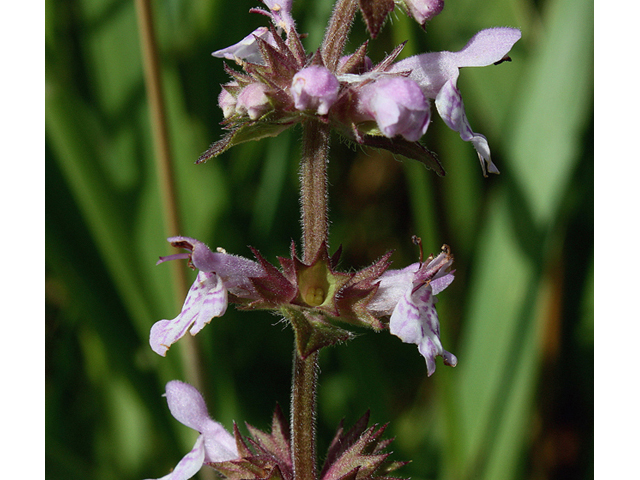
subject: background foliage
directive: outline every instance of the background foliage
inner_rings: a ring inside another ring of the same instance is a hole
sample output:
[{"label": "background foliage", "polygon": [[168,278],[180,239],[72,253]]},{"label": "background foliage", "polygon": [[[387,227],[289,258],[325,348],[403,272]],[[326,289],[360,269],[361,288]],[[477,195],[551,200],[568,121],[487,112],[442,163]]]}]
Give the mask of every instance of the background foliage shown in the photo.
[{"label": "background foliage", "polygon": [[[460,358],[456,369],[439,366],[431,379],[416,349],[389,335],[364,332],[351,343],[322,352],[318,416],[321,455],[341,417],[350,425],[369,407],[375,422],[391,422],[387,434],[396,437],[394,458],[413,460],[401,473],[416,479],[559,479],[593,477],[593,3],[588,0],[449,0],[442,14],[428,25],[426,33],[399,12],[370,45],[370,57],[378,61],[400,41],[409,40],[403,56],[423,51],[460,49],[477,30],[493,26],[521,27],[524,36],[511,53],[514,62],[481,69],[464,69],[459,82],[472,127],[488,136],[501,175],[483,179],[473,148],[435,118],[424,140],[439,155],[448,174],[441,179],[414,162],[399,162],[380,152],[353,150],[335,137],[329,166],[332,246],[344,245],[343,268],[364,266],[392,248],[396,267],[416,260],[417,252],[409,240],[413,233],[422,237],[427,251],[436,252],[447,242],[456,256],[457,281],[441,295],[439,307],[445,346]],[[167,254],[134,5],[125,0],[46,0],[46,314],[46,465],[48,479],[138,479],[165,475],[191,446],[196,434],[172,419],[161,395],[168,379],[186,379],[178,344],[164,360],[148,348],[149,327],[157,320],[178,314],[169,267],[155,265],[158,256]],[[211,51],[228,46],[266,22],[266,18],[246,13],[258,0],[162,0],[154,3],[183,234],[249,257],[248,245],[256,246],[268,259],[287,254],[290,241],[299,237],[297,170],[299,128],[278,137],[236,147],[214,161],[196,167],[193,162],[221,133],[216,98],[226,78],[220,60],[209,57]],[[292,335],[273,315],[230,311],[196,336],[203,358],[206,396],[211,414],[230,428],[233,420],[267,428],[274,404],[288,405]],[[318,46],[331,8],[330,0],[294,1],[294,14],[309,50]],[[352,48],[365,39],[363,23],[355,21]]]}]

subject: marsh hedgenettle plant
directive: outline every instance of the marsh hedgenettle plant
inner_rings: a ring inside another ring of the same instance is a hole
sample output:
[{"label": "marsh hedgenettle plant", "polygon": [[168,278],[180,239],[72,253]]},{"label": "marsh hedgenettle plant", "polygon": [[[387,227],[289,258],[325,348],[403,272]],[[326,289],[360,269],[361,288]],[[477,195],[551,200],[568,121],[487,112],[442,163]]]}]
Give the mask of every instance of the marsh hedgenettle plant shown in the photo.
[{"label": "marsh hedgenettle plant", "polygon": [[306,52],[291,14],[292,0],[261,0],[264,5],[250,10],[267,18],[271,25],[259,27],[235,44],[212,53],[231,63],[223,65],[230,78],[218,96],[226,134],[200,157],[197,164],[217,156],[237,144],[276,135],[296,124],[302,124],[303,153],[300,163],[300,195],[302,232],[301,253],[292,241],[289,255],[272,264],[252,247],[253,258],[246,258],[218,249],[214,251],[197,239],[179,236],[167,239],[183,252],[160,258],[159,262],[184,261],[198,273],[177,318],[157,321],[151,328],[150,346],[161,357],[187,333],[195,335],[214,319],[224,315],[230,302],[245,310],[271,310],[287,321],[295,333],[290,422],[277,407],[269,434],[248,425],[250,437],[243,436],[235,426],[233,434],[209,417],[202,395],[192,386],[179,381],[168,382],[165,394],[170,411],[177,420],[200,433],[193,448],[164,479],[180,480],[190,478],[205,464],[231,480],[346,480],[391,479],[390,473],[405,463],[389,460],[385,449],[391,441],[380,438],[386,427],[368,426],[367,414],[348,432],[341,425],[326,455],[323,467],[318,470],[314,424],[319,350],[352,339],[351,325],[389,332],[407,343],[415,344],[426,363],[428,376],[436,371],[436,357],[441,356],[445,365],[456,366],[457,357],[442,347],[435,296],[454,281],[453,257],[447,244],[439,254],[423,258],[421,241],[419,261],[400,269],[391,269],[391,251],[361,270],[342,271],[338,267],[341,249],[332,253],[328,246],[327,173],[329,134],[332,129],[354,144],[392,151],[394,155],[417,160],[440,175],[445,175],[440,161],[420,141],[431,123],[431,102],[444,122],[477,150],[483,174],[499,172],[492,161],[487,138],[471,129],[457,85],[460,68],[498,64],[509,59],[508,54],[521,32],[512,28],[495,28],[479,31],[461,51],[424,53],[397,62],[402,44],[375,65],[367,55],[368,42],[350,53],[343,52],[355,14],[360,10],[372,39],[376,37],[396,5],[423,26],[443,9],[443,0],[337,0],[322,45],[314,52]]}]

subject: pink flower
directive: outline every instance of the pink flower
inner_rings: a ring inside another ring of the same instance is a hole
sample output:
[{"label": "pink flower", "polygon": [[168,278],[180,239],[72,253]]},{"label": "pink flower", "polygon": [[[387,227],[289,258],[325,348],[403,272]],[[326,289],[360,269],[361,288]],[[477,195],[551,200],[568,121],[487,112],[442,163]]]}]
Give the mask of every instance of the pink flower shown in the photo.
[{"label": "pink flower", "polygon": [[319,66],[309,66],[298,71],[294,76],[292,81],[291,90],[294,100],[295,108],[299,110],[305,110],[314,109],[320,115],[326,115],[337,98],[340,84],[337,78],[327,68]]},{"label": "pink flower", "polygon": [[239,458],[239,455],[234,437],[219,423],[210,418],[202,395],[196,388],[188,384],[175,380],[167,383],[165,396],[171,413],[178,421],[200,433],[192,450],[180,460],[172,472],[158,480],[186,480],[194,476],[205,463],[222,462]]},{"label": "pink flower", "polygon": [[243,88],[238,96],[235,108],[236,112],[242,115],[248,115],[251,120],[256,120],[271,109],[271,104],[269,98],[266,94],[267,90],[267,86],[261,83],[252,83]]},{"label": "pink flower", "polygon": [[423,263],[415,263],[401,270],[389,270],[380,277],[378,290],[368,307],[373,315],[390,315],[390,332],[400,338],[403,342],[416,344],[420,353],[426,360],[428,376],[432,375],[436,368],[435,356],[442,356],[446,365],[453,366],[457,365],[457,357],[444,349],[440,340],[440,329],[438,316],[435,306],[437,300],[435,296],[447,287],[454,280],[454,273],[449,271],[453,260],[448,248],[444,245],[443,252]]},{"label": "pink flower", "polygon": [[367,118],[374,119],[383,135],[390,138],[400,135],[410,141],[418,141],[426,131],[430,120],[430,107],[418,84],[414,81],[408,78],[397,76],[384,76],[364,86],[359,93],[358,110]]},{"label": "pink flower", "polygon": [[[218,97],[218,106],[222,109],[225,120],[236,113],[237,99],[227,90],[223,87]],[[237,81],[235,85],[237,88]]]},{"label": "pink flower", "polygon": [[408,12],[420,25],[424,27],[425,23],[430,20],[441,12],[444,6],[444,0],[395,0],[404,6]]},{"label": "pink flower", "polygon": [[487,138],[480,134],[473,132],[466,116],[461,95],[456,86],[460,67],[487,66],[508,59],[506,56],[513,46],[521,38],[521,31],[513,28],[493,28],[480,31],[471,39],[463,49],[457,52],[446,51],[421,54],[405,59],[393,65],[388,72],[401,73],[409,73],[409,78],[417,82],[425,96],[435,100],[437,111],[448,127],[460,133],[461,138],[472,143],[478,153],[483,172],[499,173],[497,167],[492,163]]},{"label": "pink flower", "polygon": [[263,65],[264,61],[257,42],[256,37],[260,38],[274,47],[276,44],[275,39],[267,27],[259,27],[239,42],[226,48],[213,52],[212,56],[219,58],[225,58],[234,61],[239,64],[246,62]]},{"label": "pink flower", "polygon": [[232,294],[235,298],[252,300],[258,297],[250,278],[264,276],[264,271],[258,263],[241,257],[219,252],[212,252],[203,242],[187,237],[172,237],[167,240],[174,246],[188,249],[191,253],[183,253],[160,258],[159,263],[170,260],[187,259],[199,272],[188,293],[180,314],[172,320],[160,320],[153,325],[150,334],[150,344],[152,349],[161,356],[165,356],[168,349],[189,331],[194,336],[214,318],[225,314],[228,304],[228,294]]},{"label": "pink flower", "polygon": [[295,28],[295,23],[292,17],[291,12],[293,0],[262,0],[265,5],[269,8],[269,12],[256,8],[250,10],[251,12],[260,13],[269,16],[276,27],[284,29],[288,33]]}]

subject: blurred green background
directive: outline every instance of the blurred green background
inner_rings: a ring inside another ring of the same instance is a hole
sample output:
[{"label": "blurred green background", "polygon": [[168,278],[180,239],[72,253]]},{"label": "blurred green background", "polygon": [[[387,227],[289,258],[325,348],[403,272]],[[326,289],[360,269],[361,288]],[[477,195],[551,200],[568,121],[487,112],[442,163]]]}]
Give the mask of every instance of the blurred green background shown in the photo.
[{"label": "blurred green background", "polygon": [[[410,235],[421,235],[427,252],[437,252],[447,242],[455,255],[456,280],[440,297],[439,310],[444,346],[460,359],[456,369],[439,364],[431,379],[416,348],[386,333],[361,332],[353,342],[322,351],[318,419],[320,458],[341,418],[349,425],[369,408],[376,423],[391,422],[386,434],[396,437],[393,459],[413,461],[397,473],[416,479],[593,479],[593,2],[586,0],[447,0],[444,12],[428,24],[426,33],[397,10],[368,51],[375,62],[401,41],[409,40],[402,57],[424,51],[459,50],[477,30],[494,26],[520,27],[523,35],[510,54],[514,62],[462,71],[459,84],[472,128],[487,135],[501,175],[483,179],[475,152],[436,116],[423,140],[440,158],[448,174],[442,179],[415,162],[398,162],[383,152],[353,150],[334,137],[329,174],[332,250],[343,244],[343,269],[365,266],[391,248],[396,269],[418,259]],[[191,447],[197,434],[172,418],[161,395],[168,379],[187,380],[180,343],[163,359],[149,350],[148,333],[153,322],[178,314],[170,265],[154,266],[158,256],[169,254],[155,164],[135,6],[131,0],[46,0],[46,471],[49,479],[138,479],[164,476]],[[235,147],[216,160],[197,166],[193,162],[221,133],[217,96],[227,77],[211,52],[237,42],[268,19],[248,12],[259,0],[162,0],[153,2],[183,234],[249,257],[251,244],[269,259],[288,254],[290,240],[299,238],[297,167],[300,150],[299,127],[274,138]],[[195,337],[201,352],[205,395],[212,416],[230,428],[233,420],[267,429],[276,401],[288,410],[293,335],[276,317],[263,312],[239,312],[232,308]],[[294,15],[309,51],[318,47],[333,2],[294,0]],[[360,17],[354,25],[350,50],[367,38]]]}]

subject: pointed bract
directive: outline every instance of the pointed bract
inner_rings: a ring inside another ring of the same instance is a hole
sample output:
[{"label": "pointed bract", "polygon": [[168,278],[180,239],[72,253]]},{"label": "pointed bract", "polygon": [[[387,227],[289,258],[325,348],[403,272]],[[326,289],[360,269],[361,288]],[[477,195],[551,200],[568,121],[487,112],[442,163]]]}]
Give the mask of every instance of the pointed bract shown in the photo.
[{"label": "pointed bract", "polygon": [[285,478],[293,476],[293,466],[291,456],[290,440],[289,425],[278,404],[273,414],[271,433],[268,434],[248,424],[247,427],[251,435],[262,452],[272,457],[277,463],[278,467]]},{"label": "pointed bract", "polygon": [[394,6],[394,0],[359,0],[359,6],[369,32],[372,38],[377,37],[389,13],[393,12]]},{"label": "pointed bract", "polygon": [[263,258],[258,251],[252,248],[253,252],[265,273],[263,276],[252,279],[252,283],[259,294],[259,298],[249,306],[253,308],[265,308],[276,307],[283,304],[288,304],[296,298],[297,290],[296,285],[291,283],[278,269]]},{"label": "pointed bract", "polygon": [[320,475],[320,480],[372,480],[388,478],[386,474],[406,464],[406,462],[395,462],[387,460],[390,454],[383,451],[389,446],[392,440],[382,440],[381,436],[388,425],[380,426],[376,425],[366,428],[370,416],[368,412],[345,434],[342,422],[329,448],[323,468]]},{"label": "pointed bract", "polygon": [[237,427],[234,426],[235,439],[240,454],[238,458],[225,461],[210,463],[213,468],[230,480],[293,480],[293,465],[290,448],[289,425],[279,406],[277,406],[273,417],[271,433],[264,432],[248,424],[247,425],[252,438],[242,436]]}]

